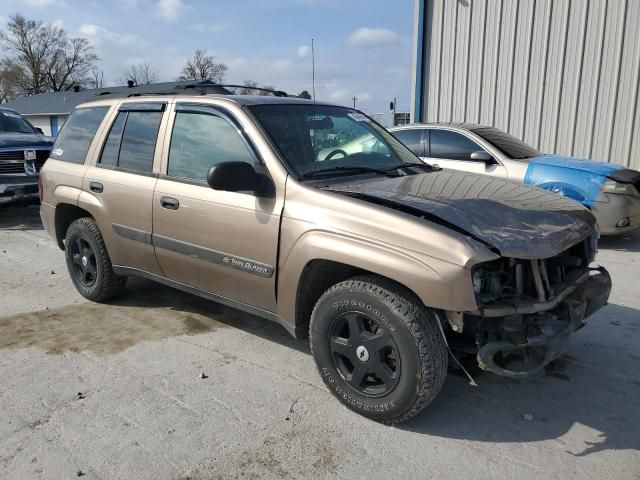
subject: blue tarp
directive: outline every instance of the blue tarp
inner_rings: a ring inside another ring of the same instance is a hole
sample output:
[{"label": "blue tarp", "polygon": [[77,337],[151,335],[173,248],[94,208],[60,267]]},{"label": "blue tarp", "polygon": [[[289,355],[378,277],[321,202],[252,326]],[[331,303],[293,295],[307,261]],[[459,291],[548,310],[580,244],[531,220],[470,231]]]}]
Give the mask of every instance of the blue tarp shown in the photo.
[{"label": "blue tarp", "polygon": [[530,159],[523,183],[555,192],[582,203],[590,207],[599,196],[601,186],[607,176],[624,167],[619,165],[603,162],[599,162],[552,155],[546,155]]}]

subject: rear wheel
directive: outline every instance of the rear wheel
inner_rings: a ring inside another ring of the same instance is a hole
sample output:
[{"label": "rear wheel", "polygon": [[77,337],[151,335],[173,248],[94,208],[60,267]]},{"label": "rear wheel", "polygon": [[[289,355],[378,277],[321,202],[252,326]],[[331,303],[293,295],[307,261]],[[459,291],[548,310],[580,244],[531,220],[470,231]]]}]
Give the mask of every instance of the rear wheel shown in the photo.
[{"label": "rear wheel", "polygon": [[75,286],[82,296],[90,300],[101,302],[109,299],[119,294],[123,291],[127,278],[115,274],[101,233],[95,221],[90,218],[80,218],[71,223],[67,231],[65,242],[65,254],[68,271]]},{"label": "rear wheel", "polygon": [[428,405],[439,392],[445,380],[447,369],[447,350],[434,316],[412,293],[392,282],[375,276],[361,276],[342,282],[332,287],[320,298],[313,311],[310,328],[310,339],[312,351],[322,378],[333,394],[349,408],[369,418],[386,423],[400,423],[413,417]]}]

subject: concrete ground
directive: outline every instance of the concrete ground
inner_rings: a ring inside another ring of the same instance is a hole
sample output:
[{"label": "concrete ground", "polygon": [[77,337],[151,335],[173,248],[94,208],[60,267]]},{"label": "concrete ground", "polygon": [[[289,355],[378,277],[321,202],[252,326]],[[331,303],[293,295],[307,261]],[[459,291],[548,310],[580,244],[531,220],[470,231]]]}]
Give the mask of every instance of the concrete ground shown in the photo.
[{"label": "concrete ground", "polygon": [[614,283],[610,304],[591,318],[589,325],[580,331],[554,370],[526,382],[507,381],[488,374],[478,374],[479,388],[472,388],[463,377],[450,374],[441,395],[417,418],[397,428],[385,427],[356,415],[340,405],[321,384],[306,342],[293,340],[281,327],[224,307],[144,281],[132,281],[125,297],[106,305],[87,303],[77,294],[68,277],[62,254],[40,227],[36,207],[0,209],[0,478],[13,479],[121,478],[126,479],[310,478],[567,479],[640,479],[640,235],[602,240],[598,260],[611,271]]}]

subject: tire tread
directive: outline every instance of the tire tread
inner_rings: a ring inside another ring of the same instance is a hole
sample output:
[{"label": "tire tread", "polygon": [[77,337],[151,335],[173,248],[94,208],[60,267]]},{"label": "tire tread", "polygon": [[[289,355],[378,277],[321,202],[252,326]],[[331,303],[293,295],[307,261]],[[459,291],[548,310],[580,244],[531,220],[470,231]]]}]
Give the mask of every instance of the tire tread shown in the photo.
[{"label": "tire tread", "polygon": [[[396,418],[381,421],[386,424],[393,425],[402,423],[410,419],[419,413],[437,396],[443,385],[447,375],[448,355],[436,318],[433,314],[431,309],[424,307],[421,301],[409,290],[390,280],[373,275],[361,275],[339,283],[330,288],[320,297],[312,313],[309,332],[311,349],[313,355],[313,320],[318,306],[329,296],[338,292],[358,291],[367,293],[381,300],[404,321],[415,341],[421,365],[421,378],[415,402],[406,411]],[[362,412],[353,408],[348,404],[344,405],[362,415]]]}]

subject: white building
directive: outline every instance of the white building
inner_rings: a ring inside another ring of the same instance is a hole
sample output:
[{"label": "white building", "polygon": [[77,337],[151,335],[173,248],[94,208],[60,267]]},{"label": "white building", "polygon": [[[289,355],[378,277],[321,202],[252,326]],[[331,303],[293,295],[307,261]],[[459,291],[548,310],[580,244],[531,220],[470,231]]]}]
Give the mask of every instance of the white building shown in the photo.
[{"label": "white building", "polygon": [[640,1],[632,0],[415,0],[413,89],[412,94],[412,117],[415,121],[438,122],[461,121],[492,125],[509,132],[545,152],[619,163],[640,170],[640,104],[639,89],[640,65]]}]

